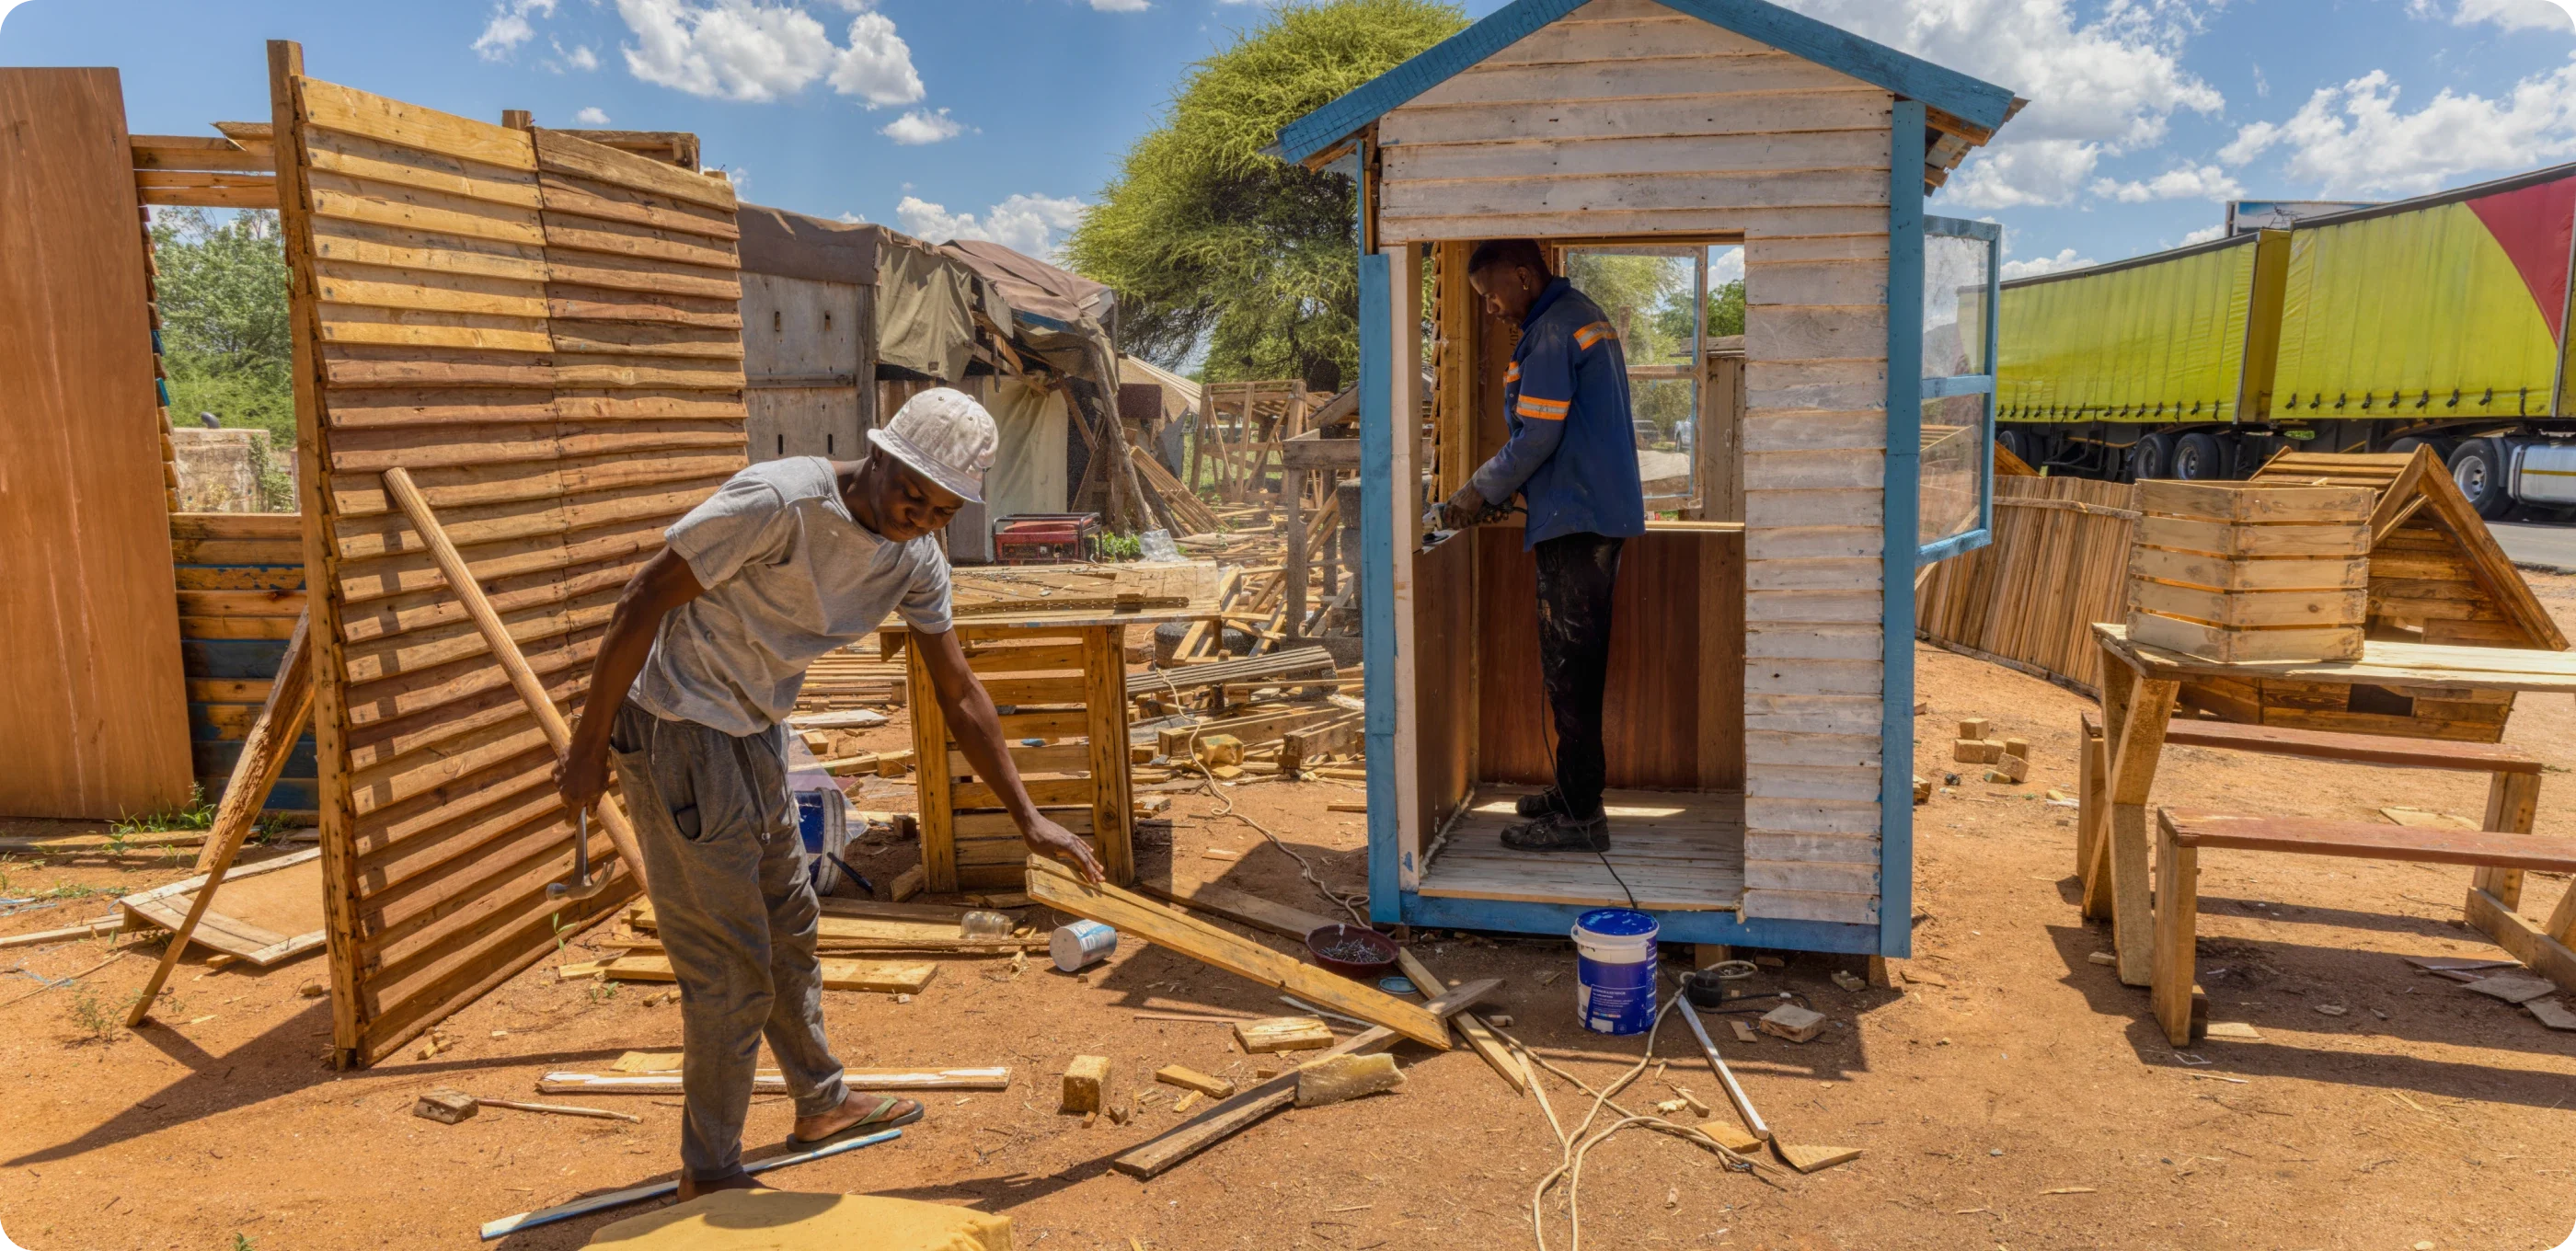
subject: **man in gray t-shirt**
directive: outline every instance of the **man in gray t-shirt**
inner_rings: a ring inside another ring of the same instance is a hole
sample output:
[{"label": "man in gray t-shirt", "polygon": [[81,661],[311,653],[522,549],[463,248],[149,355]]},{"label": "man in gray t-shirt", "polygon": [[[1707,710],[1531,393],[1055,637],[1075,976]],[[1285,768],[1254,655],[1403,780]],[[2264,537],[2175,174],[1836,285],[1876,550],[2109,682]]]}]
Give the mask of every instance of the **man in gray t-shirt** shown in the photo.
[{"label": "man in gray t-shirt", "polygon": [[667,546],[628,581],[597,655],[586,702],[557,775],[565,803],[586,811],[604,792],[613,753],[621,793],[636,828],[656,924],[681,990],[684,1034],[681,1196],[754,1184],[741,1168],[741,1140],[760,1042],[766,1037],[797,1106],[791,1143],[805,1147],[920,1119],[918,1101],[850,1092],[822,1031],[818,910],[787,788],[784,725],[811,661],[877,628],[891,611],[905,619],[962,754],[1009,811],[1031,850],[1070,863],[1096,883],[1101,869],[1087,844],[1038,812],[1016,772],[991,699],[969,669],[952,627],[949,570],[933,534],[978,494],[999,440],[993,421],[969,396],[943,387],[913,397],[884,429],[871,432],[869,457],[852,463],[800,457],[745,468],[666,532]]}]

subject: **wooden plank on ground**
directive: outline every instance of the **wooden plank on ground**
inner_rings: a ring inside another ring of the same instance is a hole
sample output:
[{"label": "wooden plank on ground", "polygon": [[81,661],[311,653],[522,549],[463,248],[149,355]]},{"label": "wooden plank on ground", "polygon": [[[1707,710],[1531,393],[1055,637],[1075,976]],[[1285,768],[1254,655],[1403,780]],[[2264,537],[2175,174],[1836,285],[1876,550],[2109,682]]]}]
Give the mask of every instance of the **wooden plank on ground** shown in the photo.
[{"label": "wooden plank on ground", "polygon": [[[918,993],[938,974],[936,964],[896,964],[827,959],[820,961],[824,989],[899,993]],[[612,980],[671,982],[677,980],[667,956],[638,954],[619,957],[603,971]]]},{"label": "wooden plank on ground", "polygon": [[[1293,1069],[1217,1103],[1190,1120],[1116,1157],[1111,1163],[1113,1170],[1147,1180],[1294,1102],[1299,1074]],[[1501,979],[1486,979],[1461,986],[1423,1006],[1436,1019],[1446,1019],[1500,987]],[[1385,1027],[1376,1026],[1314,1056],[1313,1060],[1374,1053],[1392,1047],[1400,1035]]]},{"label": "wooden plank on ground", "polygon": [[1136,888],[1144,894],[1303,941],[1312,930],[1336,923],[1332,919],[1229,888],[1210,884],[1176,884],[1167,880],[1140,879]]},{"label": "wooden plank on ground", "polygon": [[[1528,1075],[1523,1065],[1512,1055],[1492,1028],[1476,1013],[1464,1012],[1452,1019],[1452,1024],[1467,1040],[1472,1048],[1517,1092],[1525,1092]],[[1435,996],[1448,990],[1447,984],[1409,949],[1398,946],[1398,965],[1426,996]]]},{"label": "wooden plank on ground", "polygon": [[1028,892],[1033,899],[1073,915],[1100,922],[1141,939],[1355,1017],[1386,1026],[1438,1050],[1448,1050],[1447,1026],[1424,1008],[1302,962],[1118,888],[1087,884],[1056,863],[1033,856],[1028,861]]},{"label": "wooden plank on ground", "polygon": [[[1006,1065],[975,1068],[850,1068],[843,1071],[843,1081],[851,1090],[878,1091],[928,1090],[1004,1090],[1010,1085],[1011,1071]],[[540,1094],[634,1095],[674,1095],[682,1093],[681,1076],[676,1068],[632,1073],[547,1072],[537,1083]],[[779,1070],[763,1069],[756,1072],[754,1090],[784,1090],[785,1082]]]}]

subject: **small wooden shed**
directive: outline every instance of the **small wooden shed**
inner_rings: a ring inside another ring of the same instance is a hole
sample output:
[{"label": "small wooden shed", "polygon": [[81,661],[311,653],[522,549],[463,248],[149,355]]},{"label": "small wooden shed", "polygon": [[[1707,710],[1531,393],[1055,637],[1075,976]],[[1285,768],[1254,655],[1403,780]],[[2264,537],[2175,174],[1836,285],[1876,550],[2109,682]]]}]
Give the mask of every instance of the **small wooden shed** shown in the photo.
[{"label": "small wooden shed", "polygon": [[[1989,512],[1995,228],[1925,217],[1923,197],[2015,111],[2012,93],[1760,0],[1519,0],[1281,131],[1276,151],[1288,160],[1349,171],[1359,183],[1361,383],[1371,907],[1377,921],[1563,934],[1585,908],[1634,903],[1658,915],[1666,940],[1902,955],[1911,949],[1911,589],[1918,564],[1982,544]],[[1464,261],[1477,240],[1532,236],[1551,248],[1744,246],[1747,310],[1742,421],[1728,449],[1740,488],[1740,516],[1654,522],[1626,551],[1615,611],[1609,750],[1613,847],[1604,857],[1515,855],[1498,846],[1511,795],[1548,780],[1550,749],[1537,670],[1533,567],[1518,530],[1491,526],[1424,550],[1421,518],[1431,487],[1452,486],[1504,440],[1499,392],[1515,329],[1479,316],[1465,290]],[[1426,264],[1437,282],[1430,460],[1409,430],[1424,387],[1421,298]]]}]

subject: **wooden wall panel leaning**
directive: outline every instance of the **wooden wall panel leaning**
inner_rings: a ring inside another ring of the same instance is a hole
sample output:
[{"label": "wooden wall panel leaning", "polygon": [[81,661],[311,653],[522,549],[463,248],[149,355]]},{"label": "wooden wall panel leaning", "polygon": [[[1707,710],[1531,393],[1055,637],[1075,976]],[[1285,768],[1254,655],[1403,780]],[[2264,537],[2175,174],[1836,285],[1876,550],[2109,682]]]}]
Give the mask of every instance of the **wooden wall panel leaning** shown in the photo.
[{"label": "wooden wall panel leaning", "polygon": [[0,601],[0,679],[12,713],[0,726],[0,812],[16,816],[110,818],[182,806],[193,782],[152,347],[145,252],[136,236],[139,213],[118,73],[111,69],[0,69],[0,257],[0,372],[0,533],[10,537],[9,592]]},{"label": "wooden wall panel leaning", "polygon": [[343,1064],[367,1065],[552,949],[554,931],[616,907],[635,887],[599,829],[590,854],[612,877],[608,893],[557,907],[544,889],[569,871],[572,822],[552,792],[553,751],[418,534],[384,491],[384,470],[407,471],[557,708],[575,707],[620,587],[661,546],[661,531],[746,462],[732,191],[720,181],[562,134],[495,127],[303,76],[296,47],[271,45],[282,211],[294,286],[299,426],[316,665],[316,726],[334,989],[334,1045]]}]

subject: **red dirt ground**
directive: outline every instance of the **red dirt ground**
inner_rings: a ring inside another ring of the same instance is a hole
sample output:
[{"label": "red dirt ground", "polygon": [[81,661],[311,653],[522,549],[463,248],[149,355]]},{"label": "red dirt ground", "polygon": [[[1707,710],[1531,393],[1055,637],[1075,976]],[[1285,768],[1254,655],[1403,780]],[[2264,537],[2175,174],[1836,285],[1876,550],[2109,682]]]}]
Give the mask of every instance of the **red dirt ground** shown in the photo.
[{"label": "red dirt ground", "polygon": [[[2484,956],[2494,950],[2459,921],[2466,870],[2216,852],[2205,854],[2201,971],[2218,1019],[2253,1023],[2262,1042],[2211,1042],[2181,1059],[2150,1024],[2144,997],[2086,958],[2108,942],[2073,909],[2071,812],[2039,797],[2071,785],[2079,696],[1972,660],[1920,651],[1918,761],[1941,768],[1956,717],[1981,716],[2034,743],[2034,775],[2018,788],[1971,781],[1917,809],[1917,947],[1897,990],[1838,990],[1823,957],[1798,957],[1757,984],[1797,990],[1834,1020],[1816,1043],[1724,1043],[1758,1104],[1788,1139],[1863,1147],[1858,1162],[1776,1184],[1724,1173],[1706,1152],[1668,1137],[1626,1132],[1593,1152],[1581,1191],[1593,1247],[1889,1248],[2547,1249],[2576,1221],[2576,1037],[2403,964],[2400,955]],[[71,986],[29,992],[108,953],[105,940],[0,952],[0,1225],[28,1249],[468,1247],[481,1220],[668,1175],[679,1120],[675,1098],[568,1099],[642,1114],[640,1126],[492,1111],[452,1128],[410,1116],[415,1095],[435,1085],[527,1099],[546,1068],[602,1066],[624,1049],[677,1046],[677,1007],[642,1003],[655,988],[558,982],[545,961],[447,1023],[453,1049],[349,1074],[328,1069],[319,956],[262,973],[182,966],[156,1028],[101,1030],[144,979],[157,946],[129,937],[134,953]],[[1280,1115],[1147,1184],[1107,1171],[1108,1157],[1175,1122],[1168,1089],[1124,1128],[1056,1115],[1056,1074],[1076,1051],[1110,1055],[1130,1090],[1165,1063],[1246,1075],[1221,1026],[1134,1021],[1144,1005],[1284,1012],[1269,991],[1160,950],[1128,948],[1083,979],[956,958],[908,1005],[878,994],[830,993],[828,1024],[845,1063],[1011,1064],[1017,1079],[1004,1093],[925,1096],[931,1115],[897,1142],[778,1174],[787,1188],[892,1193],[1010,1213],[1023,1249],[1529,1247],[1529,1189],[1560,1157],[1544,1118],[1471,1054],[1400,1050],[1409,1080],[1398,1094]],[[2382,804],[2479,814],[2482,781],[2173,749],[2159,802],[2370,819]],[[1517,1034],[1589,1081],[1617,1076],[1641,1047],[1577,1030],[1564,942],[1416,934],[1423,957],[1450,978],[1501,976]],[[1171,858],[1180,871],[1329,912],[1280,851],[1197,794],[1177,799]],[[1340,890],[1362,884],[1361,818],[1324,810],[1356,789],[1312,782],[1232,788],[1241,808],[1313,857]],[[185,868],[141,858],[117,863],[0,863],[0,897],[93,886],[106,894],[0,919],[0,934],[59,926],[103,913],[109,896],[182,877]],[[2525,697],[2508,740],[2549,759],[2541,832],[2576,834],[2562,775],[2576,760],[2576,712],[2564,698]],[[1637,1101],[1719,1093],[1678,1025],[1656,1045],[1672,1066],[1632,1088]],[[507,1238],[510,1248],[569,1248],[628,1210]],[[790,1109],[764,1098],[751,1116],[754,1151],[784,1136]],[[2544,598],[2576,629],[2576,579],[2534,576]],[[881,882],[915,855],[910,845],[877,845],[864,867]],[[1549,1247],[1566,1245],[1562,1189],[1545,1202]],[[1550,1078],[1557,1112],[1579,1120],[1589,1101]],[[2565,883],[2531,884],[2525,910],[2543,916]]]}]

